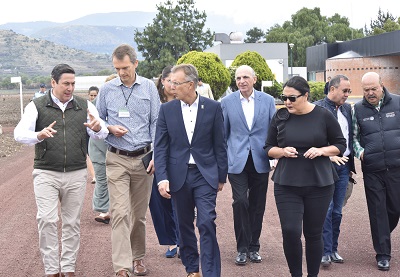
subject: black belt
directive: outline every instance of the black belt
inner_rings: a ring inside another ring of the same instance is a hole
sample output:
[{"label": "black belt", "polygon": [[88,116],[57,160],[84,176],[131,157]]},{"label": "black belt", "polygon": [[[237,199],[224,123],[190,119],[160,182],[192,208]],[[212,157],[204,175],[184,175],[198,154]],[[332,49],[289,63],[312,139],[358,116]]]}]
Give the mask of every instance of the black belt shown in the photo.
[{"label": "black belt", "polygon": [[196,164],[188,164],[188,168],[190,169],[194,169],[198,167],[197,166]]},{"label": "black belt", "polygon": [[146,147],[133,151],[127,151],[118,149],[112,146],[109,146],[108,149],[109,151],[117,154],[131,157],[135,157],[146,153],[150,151],[151,149],[151,145],[147,145]]}]

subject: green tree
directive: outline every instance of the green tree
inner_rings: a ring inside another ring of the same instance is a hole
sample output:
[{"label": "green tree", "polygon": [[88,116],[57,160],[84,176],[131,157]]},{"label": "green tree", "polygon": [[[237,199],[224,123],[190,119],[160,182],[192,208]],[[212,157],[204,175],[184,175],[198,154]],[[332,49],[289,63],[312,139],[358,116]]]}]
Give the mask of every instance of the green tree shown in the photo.
[{"label": "green tree", "polygon": [[259,41],[264,38],[265,34],[265,32],[260,29],[256,27],[253,27],[253,28],[247,31],[246,34],[247,38],[243,41],[246,43],[255,43],[258,41]]},{"label": "green tree", "polygon": [[238,89],[236,85],[234,73],[237,67],[241,65],[247,65],[251,67],[255,71],[257,78],[256,84],[254,85],[254,89],[261,90],[261,81],[274,81],[274,76],[271,70],[265,60],[258,52],[252,51],[246,51],[236,56],[230,67],[231,77],[231,87],[234,91]]},{"label": "green tree", "polygon": [[11,89],[16,87],[16,84],[12,83],[11,84],[11,79],[10,77],[6,77],[2,79],[1,84],[2,85],[0,85],[2,89]]},{"label": "green tree", "polygon": [[369,30],[365,24],[364,31],[365,35],[369,36],[376,35],[397,30],[400,30],[400,18],[398,21],[396,17],[395,17],[388,11],[385,13],[379,8],[377,16],[377,19],[373,20],[370,21],[370,26]]},{"label": "green tree", "polygon": [[320,12],[320,8],[309,9],[307,8],[302,8],[291,16],[291,21],[285,21],[281,27],[278,23],[266,31],[266,42],[285,42],[294,44],[293,53],[293,66],[306,66],[306,48],[312,46],[324,43],[332,43],[338,41],[344,41],[363,37],[363,30],[350,28],[349,21],[346,17],[342,17],[338,14],[336,14],[331,17],[322,16]]},{"label": "green tree", "polygon": [[197,68],[199,76],[203,79],[204,82],[209,84],[212,90],[215,99],[219,99],[223,93],[227,90],[230,82],[230,76],[229,71],[224,65],[221,60],[217,55],[213,53],[193,51],[190,52],[182,56],[177,62],[177,64],[192,64]]},{"label": "green tree", "polygon": [[207,16],[204,11],[200,12],[195,7],[195,1],[191,0],[178,0],[175,6],[171,0],[156,6],[158,12],[152,23],[146,26],[142,32],[136,30],[134,37],[139,50],[144,58],[144,62],[139,63],[138,70],[140,74],[149,78],[159,75],[163,68],[168,64],[174,64],[181,56],[190,51],[201,51],[212,45],[213,41],[213,34],[209,29],[204,30]]}]

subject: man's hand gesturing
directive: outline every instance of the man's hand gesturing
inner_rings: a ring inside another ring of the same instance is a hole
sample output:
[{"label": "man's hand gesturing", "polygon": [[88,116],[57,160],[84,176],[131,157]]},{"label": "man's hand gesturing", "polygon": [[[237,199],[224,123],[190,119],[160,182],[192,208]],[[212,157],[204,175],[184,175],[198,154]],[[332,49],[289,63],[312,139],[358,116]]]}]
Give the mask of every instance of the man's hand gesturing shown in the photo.
[{"label": "man's hand gesturing", "polygon": [[37,137],[39,140],[43,140],[47,138],[54,137],[54,134],[58,132],[52,127],[56,124],[56,121],[50,124],[50,125],[46,127],[41,131],[38,133]]}]

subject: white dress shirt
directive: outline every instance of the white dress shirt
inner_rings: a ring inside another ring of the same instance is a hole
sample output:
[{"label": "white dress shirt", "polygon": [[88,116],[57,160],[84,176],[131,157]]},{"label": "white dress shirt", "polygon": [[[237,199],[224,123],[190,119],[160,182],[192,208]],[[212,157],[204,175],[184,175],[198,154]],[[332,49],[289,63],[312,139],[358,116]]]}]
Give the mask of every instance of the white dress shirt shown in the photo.
[{"label": "white dress shirt", "polygon": [[343,135],[346,140],[346,149],[344,153],[343,152],[343,156],[347,156],[350,155],[349,140],[349,129],[348,122],[346,118],[338,108],[337,110],[338,122],[341,128],[342,132]]},{"label": "white dress shirt", "polygon": [[[39,132],[35,131],[36,129],[36,122],[38,118],[38,112],[36,106],[32,100],[25,108],[24,113],[20,121],[14,130],[14,136],[15,140],[21,143],[32,145],[36,144],[42,141],[37,138]],[[98,112],[95,106],[88,100],[88,107],[89,111],[96,119],[100,121],[101,129],[99,132],[95,132],[87,127],[87,132],[89,136],[95,139],[103,139],[107,136],[109,132],[105,125],[104,121],[99,118]],[[51,93],[52,100],[58,105],[63,112],[64,112],[67,105],[71,100],[72,102],[73,97],[67,102],[63,104],[62,102]],[[89,115],[88,117],[88,123],[89,121]]]},{"label": "white dress shirt", "polygon": [[[187,104],[182,101],[181,102],[182,114],[185,128],[189,143],[191,143],[195,127],[197,116],[199,100],[199,96],[197,95],[195,102],[190,105]],[[188,163],[191,164],[195,164],[194,158],[193,157],[191,153],[190,156]]]},{"label": "white dress shirt", "polygon": [[254,115],[254,89],[251,95],[250,95],[248,99],[246,99],[240,92],[240,99],[242,106],[243,110],[246,120],[249,129],[250,131],[253,123]]}]

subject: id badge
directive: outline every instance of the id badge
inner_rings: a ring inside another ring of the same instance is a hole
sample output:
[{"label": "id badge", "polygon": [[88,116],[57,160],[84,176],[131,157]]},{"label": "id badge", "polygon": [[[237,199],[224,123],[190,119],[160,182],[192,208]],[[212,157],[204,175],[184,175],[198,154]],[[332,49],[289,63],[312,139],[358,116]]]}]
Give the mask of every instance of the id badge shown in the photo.
[{"label": "id badge", "polygon": [[120,118],[123,118],[130,117],[130,113],[129,113],[128,109],[124,108],[120,108],[122,109],[119,109],[119,113],[118,114]]}]

